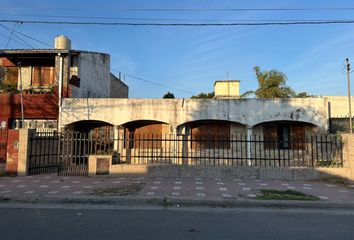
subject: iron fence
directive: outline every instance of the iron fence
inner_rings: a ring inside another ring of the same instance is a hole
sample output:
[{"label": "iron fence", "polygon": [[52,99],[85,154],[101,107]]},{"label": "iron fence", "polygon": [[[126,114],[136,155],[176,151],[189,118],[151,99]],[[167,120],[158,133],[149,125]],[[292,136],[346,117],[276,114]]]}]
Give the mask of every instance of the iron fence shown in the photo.
[{"label": "iron fence", "polygon": [[59,154],[60,135],[56,132],[50,131],[43,131],[41,132],[37,132],[30,136],[29,153],[29,158],[28,171],[29,175],[45,173],[50,173],[57,172],[60,163],[60,159],[58,158]]},{"label": "iron fence", "polygon": [[120,138],[116,140],[117,152],[119,156],[119,162],[124,162],[132,164],[176,164],[199,165],[243,166],[276,166],[280,167],[291,166],[302,166],[306,167],[327,166],[342,166],[343,162],[342,153],[342,140],[336,136],[330,135],[315,135],[300,139],[291,138],[287,141],[275,140],[267,140],[262,135],[248,137],[244,135],[232,136],[224,140],[215,140],[221,137],[215,138],[191,137],[171,135],[160,136],[151,134],[153,135],[137,135],[126,138]]},{"label": "iron fence", "polygon": [[159,134],[141,135],[137,134],[125,136],[121,134],[115,138],[109,136],[97,138],[85,133],[67,131],[62,133],[52,132],[38,132],[30,138],[30,150],[29,173],[33,174],[53,172],[58,171],[58,175],[88,175],[88,161],[89,155],[113,155],[112,164],[154,164],[226,166],[250,166],[281,167],[296,166],[307,167],[330,166],[343,166],[342,149],[342,142],[340,138],[334,135],[315,135],[304,138],[291,138],[286,141],[265,139],[262,135],[248,136],[243,135],[233,136],[223,139],[219,136],[214,138],[202,136],[182,136],[171,134],[163,135]]}]

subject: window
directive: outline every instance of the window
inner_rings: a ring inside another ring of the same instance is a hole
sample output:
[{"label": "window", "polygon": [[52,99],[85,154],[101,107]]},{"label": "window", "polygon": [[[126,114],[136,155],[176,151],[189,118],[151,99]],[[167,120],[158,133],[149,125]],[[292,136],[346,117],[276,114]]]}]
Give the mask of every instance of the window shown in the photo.
[{"label": "window", "polygon": [[281,123],[274,124],[268,124],[264,125],[263,129],[264,137],[264,149],[272,149],[276,148],[283,149],[304,149],[305,145],[305,129],[304,125],[299,124]]},{"label": "window", "polygon": [[191,124],[191,133],[192,149],[226,149],[230,148],[230,123],[226,122],[216,121],[199,121]]},{"label": "window", "polygon": [[51,67],[36,66],[32,68],[32,86],[50,86],[54,84],[54,69],[55,68]]}]

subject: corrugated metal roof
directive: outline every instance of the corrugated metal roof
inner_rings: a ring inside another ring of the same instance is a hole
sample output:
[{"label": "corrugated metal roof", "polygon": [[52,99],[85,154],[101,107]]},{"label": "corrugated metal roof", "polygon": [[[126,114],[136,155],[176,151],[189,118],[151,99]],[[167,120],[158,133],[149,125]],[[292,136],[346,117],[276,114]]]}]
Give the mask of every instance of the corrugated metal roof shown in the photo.
[{"label": "corrugated metal roof", "polygon": [[0,55],[3,54],[46,54],[69,53],[84,53],[101,54],[108,55],[110,54],[100,52],[88,51],[83,50],[79,50],[69,49],[70,50],[62,49],[0,49]]}]

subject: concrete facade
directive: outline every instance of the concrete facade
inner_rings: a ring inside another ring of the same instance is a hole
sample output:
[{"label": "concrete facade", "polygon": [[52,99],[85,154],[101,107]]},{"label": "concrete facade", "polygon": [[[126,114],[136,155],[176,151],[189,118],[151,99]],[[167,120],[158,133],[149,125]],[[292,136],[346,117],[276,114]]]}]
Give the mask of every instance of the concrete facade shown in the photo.
[{"label": "concrete facade", "polygon": [[[349,117],[349,101],[347,96],[326,96],[322,97],[324,98],[326,102],[329,109],[328,112],[329,110],[330,117],[334,118],[341,117]],[[351,98],[352,114],[354,113],[354,99],[352,96]]]},{"label": "concrete facade", "polygon": [[62,127],[69,124],[81,121],[93,120],[106,122],[114,126],[120,126],[132,121],[145,120],[158,121],[170,125],[173,132],[180,133],[183,129],[185,124],[190,122],[202,120],[222,120],[240,124],[246,127],[253,127],[264,122],[279,121],[302,122],[316,126],[323,131],[327,131],[327,107],[323,98],[304,98],[300,99],[244,99],[222,100],[210,99],[206,100],[194,99],[64,99],[61,118]]},{"label": "concrete facade", "polygon": [[112,74],[110,74],[110,79],[111,77],[110,84],[110,97],[113,98],[128,98],[129,87],[127,85],[114,75]]},{"label": "concrete facade", "polygon": [[240,91],[240,81],[238,80],[216,80],[214,84],[214,98],[217,99],[238,99],[240,95],[239,93]]}]

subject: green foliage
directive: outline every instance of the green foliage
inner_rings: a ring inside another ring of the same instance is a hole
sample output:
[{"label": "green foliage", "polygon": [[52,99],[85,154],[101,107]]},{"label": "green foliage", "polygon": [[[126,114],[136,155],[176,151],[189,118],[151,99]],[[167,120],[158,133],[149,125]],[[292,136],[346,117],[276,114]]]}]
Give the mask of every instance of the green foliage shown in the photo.
[{"label": "green foliage", "polygon": [[261,98],[287,98],[292,97],[295,95],[295,91],[286,85],[286,82],[287,78],[285,74],[279,71],[275,70],[271,70],[261,71],[260,67],[256,66],[254,68],[258,83],[258,88],[255,92],[256,97]]},{"label": "green foliage", "polygon": [[163,94],[165,95],[161,98],[166,99],[174,99],[175,97],[173,93],[169,92],[165,93],[167,94]]},{"label": "green foliage", "polygon": [[306,92],[300,92],[296,94],[295,97],[298,98],[302,98],[317,97],[314,95],[312,95]]},{"label": "green foliage", "polygon": [[215,95],[214,92],[209,92],[211,93],[201,93],[197,95],[194,95],[190,98],[193,99],[212,99],[214,96]]},{"label": "green foliage", "polygon": [[281,190],[265,189],[261,189],[262,195],[257,196],[257,199],[262,200],[303,200],[309,201],[318,200],[320,199],[316,197],[311,195],[308,195],[304,193],[298,191],[290,190]]},{"label": "green foliage", "polygon": [[316,97],[313,95],[308,94],[310,93],[304,92],[296,93],[292,88],[286,85],[287,77],[283,72],[276,70],[269,70],[261,71],[260,66],[255,66],[254,69],[258,83],[258,89],[254,91],[248,91],[242,94],[239,98],[245,98],[250,96],[254,94],[258,98],[289,98],[294,97],[299,98]]},{"label": "green foliage", "polygon": [[17,68],[9,67],[10,68],[5,68],[0,66],[0,91],[3,92],[17,92],[17,80],[18,76],[17,75],[18,73]]}]

